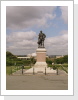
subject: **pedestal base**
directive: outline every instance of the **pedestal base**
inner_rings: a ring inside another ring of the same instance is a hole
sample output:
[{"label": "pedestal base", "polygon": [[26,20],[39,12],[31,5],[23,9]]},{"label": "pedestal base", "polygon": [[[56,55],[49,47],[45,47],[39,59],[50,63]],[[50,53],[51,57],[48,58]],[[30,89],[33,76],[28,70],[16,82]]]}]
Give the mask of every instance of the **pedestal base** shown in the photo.
[{"label": "pedestal base", "polygon": [[45,62],[36,62],[34,66],[34,68],[45,68],[46,67],[47,69],[47,63]]},{"label": "pedestal base", "polygon": [[36,51],[37,57],[37,61],[33,67],[26,71],[25,72],[25,73],[29,73],[27,74],[32,73],[32,74],[35,73],[47,73],[45,74],[50,73],[56,73],[56,70],[51,69],[47,67],[46,58],[46,49],[44,48],[38,48]]},{"label": "pedestal base", "polygon": [[24,74],[34,74],[32,73],[37,74],[46,74],[44,73],[49,74],[56,74],[57,71],[49,68],[48,69],[47,67],[45,72],[45,68],[35,67],[33,67],[24,72]]}]

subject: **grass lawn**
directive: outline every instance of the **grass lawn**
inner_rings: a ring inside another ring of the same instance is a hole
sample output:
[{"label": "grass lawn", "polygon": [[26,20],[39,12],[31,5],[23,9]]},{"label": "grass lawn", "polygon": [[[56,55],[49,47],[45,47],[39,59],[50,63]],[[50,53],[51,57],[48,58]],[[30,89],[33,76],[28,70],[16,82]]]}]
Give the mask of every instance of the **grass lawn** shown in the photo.
[{"label": "grass lawn", "polygon": [[[6,69],[6,74],[9,75],[21,69],[21,66],[7,66]],[[28,69],[32,67],[29,66],[25,66],[24,69]]]},{"label": "grass lawn", "polygon": [[[55,64],[54,67],[56,69],[58,68],[60,70],[64,70],[67,74],[68,72],[68,64],[64,64],[60,65],[59,64]],[[50,64],[47,66],[53,68],[53,66]]]},{"label": "grass lawn", "polygon": [[7,66],[6,69],[6,74],[10,75],[12,73],[12,69],[11,66]]}]

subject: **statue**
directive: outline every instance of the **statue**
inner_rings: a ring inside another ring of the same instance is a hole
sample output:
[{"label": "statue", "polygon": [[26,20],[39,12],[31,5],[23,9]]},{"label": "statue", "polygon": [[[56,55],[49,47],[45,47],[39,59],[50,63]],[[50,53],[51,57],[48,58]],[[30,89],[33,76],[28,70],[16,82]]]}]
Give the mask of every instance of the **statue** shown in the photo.
[{"label": "statue", "polygon": [[44,41],[46,37],[47,36],[43,33],[42,32],[41,30],[38,36],[38,43],[37,41],[38,45],[38,48],[44,48]]}]

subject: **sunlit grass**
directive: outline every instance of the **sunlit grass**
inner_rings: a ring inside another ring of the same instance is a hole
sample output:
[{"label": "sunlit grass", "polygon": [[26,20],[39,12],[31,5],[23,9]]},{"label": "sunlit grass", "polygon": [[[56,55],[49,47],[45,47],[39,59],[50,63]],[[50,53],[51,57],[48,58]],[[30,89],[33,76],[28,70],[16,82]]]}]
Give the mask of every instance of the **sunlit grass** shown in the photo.
[{"label": "sunlit grass", "polygon": [[[9,75],[23,68],[20,66],[7,66],[6,69],[6,74]],[[30,66],[25,66],[24,69],[30,69],[32,67]]]}]

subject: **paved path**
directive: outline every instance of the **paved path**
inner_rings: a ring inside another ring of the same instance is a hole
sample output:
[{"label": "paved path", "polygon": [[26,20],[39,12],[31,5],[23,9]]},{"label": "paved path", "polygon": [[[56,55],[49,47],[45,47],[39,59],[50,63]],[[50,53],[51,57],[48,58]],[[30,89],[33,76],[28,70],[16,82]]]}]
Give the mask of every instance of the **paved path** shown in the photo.
[{"label": "paved path", "polygon": [[53,74],[46,75],[42,74],[38,74],[34,75],[30,74],[32,75],[16,75],[18,74],[14,75],[16,74],[12,75],[7,75],[6,78],[6,89],[9,90],[67,90],[68,88],[68,75],[63,71],[59,71],[59,75]]}]

